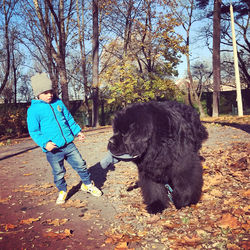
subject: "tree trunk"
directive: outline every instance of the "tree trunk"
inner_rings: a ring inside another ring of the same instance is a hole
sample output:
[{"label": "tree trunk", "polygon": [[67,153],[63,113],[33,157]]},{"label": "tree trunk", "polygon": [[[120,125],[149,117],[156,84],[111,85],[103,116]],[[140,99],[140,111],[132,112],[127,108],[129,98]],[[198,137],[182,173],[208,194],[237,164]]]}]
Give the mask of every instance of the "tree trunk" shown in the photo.
[{"label": "tree trunk", "polygon": [[[85,31],[84,12],[84,1],[81,2],[81,6],[80,7],[79,4],[79,0],[76,1],[77,16],[78,34],[79,38],[79,42],[81,57],[81,64],[83,80],[84,94],[85,98],[84,99],[85,104],[87,108],[87,111],[90,115],[90,110],[88,96],[89,93],[88,86],[87,69],[85,45]],[[82,19],[79,17],[82,16]],[[81,13],[82,15],[79,14]]]},{"label": "tree trunk", "polygon": [[[57,84],[55,77],[51,77],[53,70],[52,66],[55,65],[52,63],[57,62],[55,67],[58,74],[59,74],[62,93],[62,100],[69,109],[68,83],[66,67],[65,59],[66,55],[66,49],[67,31],[65,28],[64,22],[68,18],[64,16],[65,7],[63,0],[59,0],[59,9],[56,8],[50,0],[44,0],[44,7],[42,6],[42,2],[37,0],[33,0],[37,15],[45,42],[45,52],[47,55],[49,62],[46,64],[51,67],[48,69],[54,88]],[[53,35],[52,32],[51,25],[53,25]],[[45,13],[41,10],[44,8]],[[49,21],[48,16],[52,19]],[[68,13],[69,18],[71,13]]]},{"label": "tree trunk", "polygon": [[[193,5],[192,3],[190,10],[189,19],[187,28],[183,28],[186,30],[186,36],[187,36],[186,40],[187,54],[186,52],[187,66],[187,70],[189,81],[189,87],[187,88],[188,92],[187,91],[188,97],[188,104],[193,107],[194,93],[193,78],[192,78],[190,62],[190,31],[192,23],[192,17],[193,9]],[[184,27],[185,27],[184,23],[183,26]]]},{"label": "tree trunk", "polygon": [[221,4],[221,0],[214,0],[214,4],[213,25],[213,111],[212,116],[214,117],[218,117],[219,115],[219,106],[220,88],[221,76],[220,71],[220,35],[221,31],[220,24]]},{"label": "tree trunk", "polygon": [[99,77],[98,73],[99,61],[99,54],[98,56],[99,50],[99,38],[98,11],[98,0],[94,0],[92,1],[93,23],[93,32],[92,51],[92,59],[93,63],[92,64],[93,70],[92,74],[93,78],[92,91],[93,89],[92,96],[93,100],[92,117],[92,125],[93,127],[97,127],[99,126],[98,117],[98,108],[99,104],[98,99],[98,91],[99,93],[98,87]]},{"label": "tree trunk", "polygon": [[14,80],[13,78],[14,86],[14,102],[16,105],[17,101],[17,69],[15,63],[14,47],[14,43],[13,41],[12,52],[12,62],[13,76]]},{"label": "tree trunk", "polygon": [[188,97],[189,105],[193,106],[193,101],[197,104],[200,114],[201,117],[204,117],[205,115],[204,109],[203,109],[201,101],[198,95],[197,94],[196,90],[194,88],[193,78],[191,73],[190,64],[189,54],[187,54],[187,68],[190,84],[190,88],[188,88],[188,92],[189,98]]},{"label": "tree trunk", "polygon": [[61,68],[63,69],[60,69],[59,73],[60,77],[60,81],[62,93],[62,99],[64,103],[67,107],[69,110],[70,108],[69,103],[68,86],[67,76],[66,72],[66,68]]},{"label": "tree trunk", "polygon": [[127,12],[125,28],[124,33],[124,56],[127,56],[128,46],[130,42],[131,36],[132,19],[132,14],[133,2],[134,1],[130,0],[128,2],[128,8]]},{"label": "tree trunk", "polygon": [[1,94],[3,90],[7,83],[10,71],[10,50],[9,33],[9,23],[10,17],[9,19],[8,14],[9,10],[6,9],[8,4],[6,4],[6,1],[3,1],[4,17],[5,21],[4,32],[4,37],[6,53],[6,68],[5,68],[3,81],[0,87],[0,94]]},{"label": "tree trunk", "polygon": [[[187,70],[189,81],[189,87],[187,88],[188,100],[187,98],[188,102],[188,106],[189,105],[193,107],[193,102],[194,92],[193,81],[191,73],[190,65],[190,61],[189,50],[188,48],[188,51],[186,55],[187,63]],[[186,40],[189,41],[189,38]],[[189,43],[187,46],[189,47]]]}]

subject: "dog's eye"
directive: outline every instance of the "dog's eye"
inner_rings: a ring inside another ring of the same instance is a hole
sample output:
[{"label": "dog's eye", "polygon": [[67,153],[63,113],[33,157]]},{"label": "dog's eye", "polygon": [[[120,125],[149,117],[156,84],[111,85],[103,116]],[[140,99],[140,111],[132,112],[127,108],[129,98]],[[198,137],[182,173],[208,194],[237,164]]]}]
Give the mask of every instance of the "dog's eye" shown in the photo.
[{"label": "dog's eye", "polygon": [[123,138],[124,137],[127,135],[127,132],[123,131],[122,130],[120,134]]}]

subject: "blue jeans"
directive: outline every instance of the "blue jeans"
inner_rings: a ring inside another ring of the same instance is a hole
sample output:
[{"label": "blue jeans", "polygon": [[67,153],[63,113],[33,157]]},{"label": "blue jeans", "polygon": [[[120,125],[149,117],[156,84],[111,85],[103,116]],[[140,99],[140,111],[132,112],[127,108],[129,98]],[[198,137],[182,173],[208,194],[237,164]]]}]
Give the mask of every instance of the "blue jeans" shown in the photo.
[{"label": "blue jeans", "polygon": [[109,152],[111,151],[108,151],[104,158],[100,161],[100,164],[103,169],[106,169],[109,165],[114,164],[119,162],[119,160],[118,160],[112,156],[113,155]]},{"label": "blue jeans", "polygon": [[64,160],[66,160],[79,175],[83,183],[87,185],[91,184],[90,175],[87,169],[85,160],[83,160],[81,155],[76,147],[74,143],[70,143],[60,148],[57,148],[51,151],[47,152],[46,153],[46,157],[52,168],[52,172],[54,177],[54,182],[59,191],[67,191],[67,185],[64,177],[66,172],[66,170],[64,166]]},{"label": "blue jeans", "polygon": [[104,158],[100,161],[100,164],[103,169],[106,169],[109,165],[118,163],[118,162],[122,160],[125,161],[130,161],[136,158],[138,156],[132,156],[128,154],[124,154],[119,156],[115,155],[114,155],[109,151],[108,151]]}]

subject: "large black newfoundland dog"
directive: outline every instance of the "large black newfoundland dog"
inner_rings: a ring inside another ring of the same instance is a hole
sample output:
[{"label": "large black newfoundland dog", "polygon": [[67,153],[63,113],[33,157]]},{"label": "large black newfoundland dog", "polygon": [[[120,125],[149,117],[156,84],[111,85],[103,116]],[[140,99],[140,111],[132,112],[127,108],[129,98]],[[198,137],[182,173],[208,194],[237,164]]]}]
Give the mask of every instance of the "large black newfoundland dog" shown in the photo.
[{"label": "large black newfoundland dog", "polygon": [[202,175],[202,166],[200,161],[199,152],[203,140],[207,139],[208,134],[205,128],[201,123],[198,113],[192,107],[171,101],[165,102],[154,102],[134,104],[116,113],[113,123],[113,136],[109,139],[108,148],[112,154],[117,156],[127,154],[133,156],[133,162],[138,166],[139,176],[139,185],[142,190],[143,197],[149,213],[155,213],[162,212],[167,206],[171,199],[177,209],[193,204],[196,204],[200,199],[203,182]]}]

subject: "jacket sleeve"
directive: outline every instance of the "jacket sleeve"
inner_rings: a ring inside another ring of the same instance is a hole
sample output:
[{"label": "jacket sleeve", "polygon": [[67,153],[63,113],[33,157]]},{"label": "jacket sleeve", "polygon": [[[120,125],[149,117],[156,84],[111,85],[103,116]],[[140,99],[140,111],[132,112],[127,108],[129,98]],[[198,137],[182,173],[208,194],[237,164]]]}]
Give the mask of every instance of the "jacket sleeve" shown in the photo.
[{"label": "jacket sleeve", "polygon": [[27,112],[27,120],[28,130],[31,137],[35,142],[38,145],[45,150],[46,144],[48,143],[48,139],[41,133],[39,121],[39,117],[36,112],[35,114],[31,108],[29,108]]},{"label": "jacket sleeve", "polygon": [[67,108],[62,101],[63,112],[64,116],[65,117],[72,132],[74,136],[77,136],[81,130],[81,128],[75,121],[73,117],[70,113]]}]

